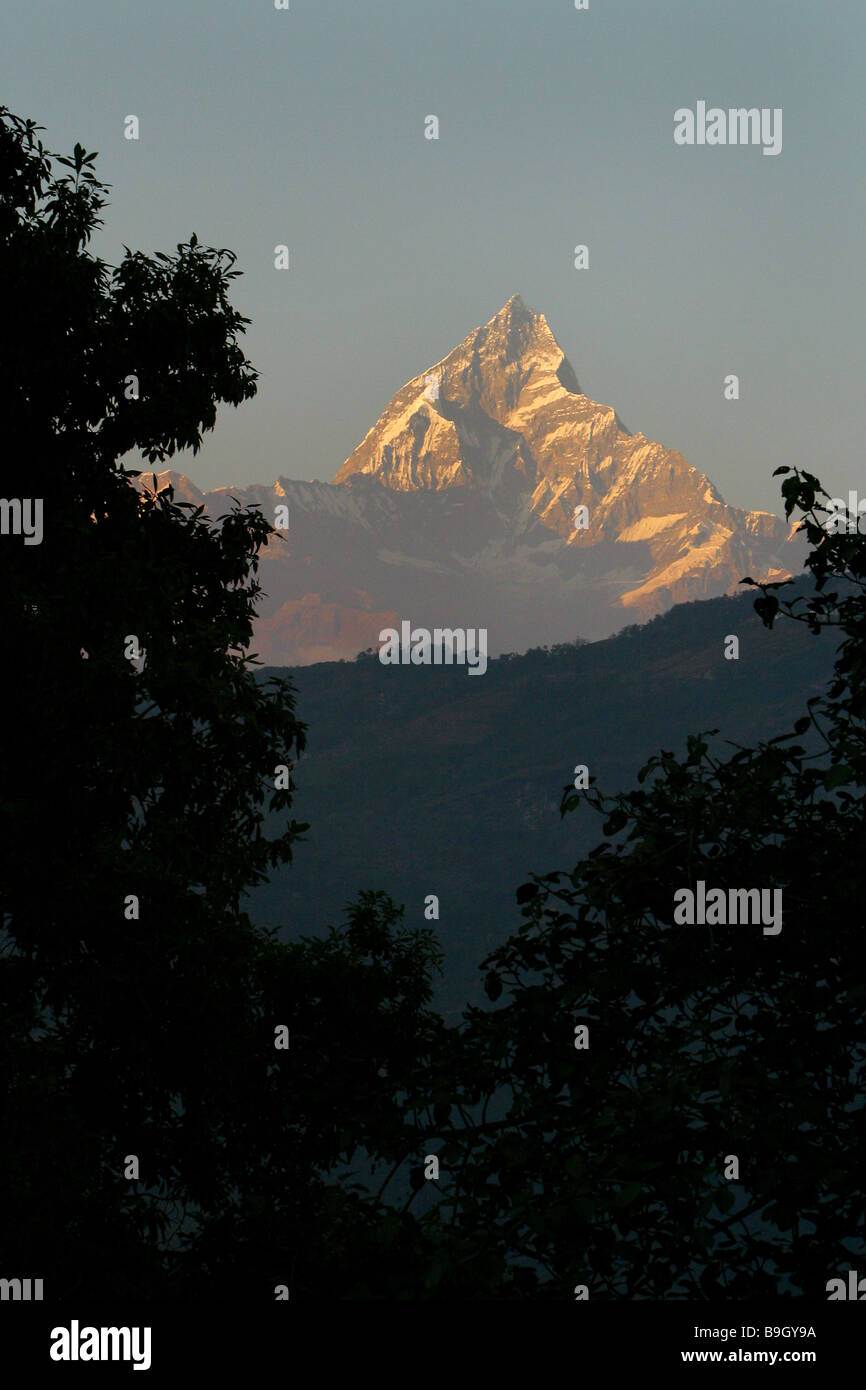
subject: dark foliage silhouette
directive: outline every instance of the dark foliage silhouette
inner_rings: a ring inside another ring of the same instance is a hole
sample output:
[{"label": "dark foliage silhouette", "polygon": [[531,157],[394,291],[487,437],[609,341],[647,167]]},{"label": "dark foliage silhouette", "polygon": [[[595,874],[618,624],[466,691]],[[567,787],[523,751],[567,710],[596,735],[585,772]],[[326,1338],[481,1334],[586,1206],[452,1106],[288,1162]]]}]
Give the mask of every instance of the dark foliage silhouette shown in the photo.
[{"label": "dark foliage silhouette", "polygon": [[[866,538],[827,531],[828,495],[814,476],[783,468],[786,512],[802,511],[813,589],[786,601],[784,584],[763,585],[755,606],[769,628],[779,614],[840,635],[834,679],[825,695],[813,697],[792,731],[750,748],[723,749],[712,730],[689,736],[684,756],[665,749],[646,763],[633,790],[608,798],[595,786],[563,793],[563,815],[583,803],[602,815],[604,840],[572,871],[540,874],[517,890],[525,923],[484,965],[492,1012],[472,1008],[458,1043],[463,1121],[443,1136],[444,1210],[458,1227],[495,1246],[508,1266],[524,1265],[528,1289],[566,1299],[582,1283],[594,1297],[731,1299],[791,1294],[823,1299],[826,1281],[863,1258],[866,1193],[859,1159],[866,1133],[863,1099],[866,1009],[862,912],[866,882],[863,788],[866,784]],[[759,886],[783,890],[783,930],[767,936],[758,925],[675,925],[674,892],[699,882],[725,889]],[[724,1176],[728,1156],[740,1160],[737,1180]],[[576,1028],[588,1026],[588,1048],[575,1048]]]},{"label": "dark foliage silhouette", "polygon": [[[5,292],[0,378],[7,464],[3,492],[45,504],[42,544],[9,533],[0,539],[0,609],[8,657],[6,735],[3,741],[0,1002],[2,1268],[45,1279],[46,1296],[243,1293],[272,1298],[277,1282],[335,1295],[353,1286],[375,1205],[347,1183],[329,1188],[324,1177],[359,1148],[384,1157],[402,1120],[394,1100],[424,1039],[424,1006],[437,954],[428,933],[404,933],[396,911],[371,894],[324,941],[289,947],[254,927],[243,907],[243,894],[289,857],[303,828],[289,818],[293,787],[285,775],[305,742],[288,681],[257,681],[249,644],[257,596],[257,555],[272,529],[258,510],[235,511],[217,525],[170,494],[141,493],[122,458],[137,449],[152,463],[199,444],[220,402],[237,405],[255,394],[255,376],[238,343],[246,322],[228,303],[234,256],[189,240],[172,255],[131,252],[113,269],[87,251],[105,201],[91,155],[78,144],[58,178],[34,125],[0,109],[0,255]],[[275,1051],[275,1027],[290,1027],[290,1050]],[[126,1176],[131,1156],[138,1159],[140,1178]],[[131,636],[145,656],[128,660]]]}]

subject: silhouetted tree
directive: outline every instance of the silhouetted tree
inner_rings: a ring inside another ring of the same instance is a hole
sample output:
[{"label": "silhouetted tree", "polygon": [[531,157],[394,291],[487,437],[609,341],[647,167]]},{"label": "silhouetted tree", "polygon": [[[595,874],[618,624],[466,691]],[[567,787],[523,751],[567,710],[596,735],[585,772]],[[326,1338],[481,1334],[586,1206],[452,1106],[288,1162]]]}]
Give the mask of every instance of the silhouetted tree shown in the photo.
[{"label": "silhouetted tree", "polygon": [[[78,144],[58,178],[34,123],[0,110],[0,270],[5,292],[0,377],[9,533],[0,536],[0,610],[7,661],[2,773],[0,1123],[0,1261],[5,1276],[43,1277],[47,1299],[71,1294],[272,1293],[278,1281],[333,1298],[365,1277],[387,1288],[389,1264],[399,1270],[400,1241],[421,1239],[411,1216],[391,1218],[390,1237],[379,1240],[377,1201],[338,1176],[359,1149],[367,1162],[390,1161],[394,1135],[405,1136],[402,1094],[436,1017],[424,1015],[437,956],[430,932],[404,932],[394,907],[371,894],[324,940],[289,947],[250,922],[243,895],[289,857],[302,827],[289,818],[292,766],[305,741],[287,681],[256,681],[248,650],[259,587],[257,557],[272,528],[259,510],[234,510],[217,524],[171,494],[140,489],[122,458],[137,449],[152,463],[199,445],[221,402],[237,405],[254,395],[256,375],[238,344],[247,321],[229,306],[233,254],[200,246],[194,234],[173,255],[132,252],[112,268],[86,249],[106,201],[90,155]],[[42,535],[19,533],[42,506]],[[289,1028],[289,1050],[274,1047],[279,1025]]]},{"label": "silhouetted tree", "polygon": [[[731,1299],[791,1293],[823,1298],[827,1279],[864,1260],[866,992],[863,905],[866,895],[866,538],[827,530],[827,494],[813,475],[781,468],[787,515],[802,510],[814,590],[780,603],[781,584],[763,584],[755,606],[769,628],[779,613],[842,636],[830,690],[812,699],[791,733],[727,754],[709,732],[689,737],[684,757],[665,750],[645,763],[634,790],[608,798],[595,787],[563,794],[563,815],[583,802],[603,816],[604,839],[573,871],[538,875],[517,891],[525,923],[484,965],[492,1012],[473,1008],[451,1054],[459,1073],[450,1125],[441,1128],[445,1216],[489,1259],[494,1251],[533,1293],[566,1299],[582,1284],[592,1297]],[[676,925],[673,894],[701,881],[709,888],[782,889],[783,929],[774,936],[758,925]]]}]

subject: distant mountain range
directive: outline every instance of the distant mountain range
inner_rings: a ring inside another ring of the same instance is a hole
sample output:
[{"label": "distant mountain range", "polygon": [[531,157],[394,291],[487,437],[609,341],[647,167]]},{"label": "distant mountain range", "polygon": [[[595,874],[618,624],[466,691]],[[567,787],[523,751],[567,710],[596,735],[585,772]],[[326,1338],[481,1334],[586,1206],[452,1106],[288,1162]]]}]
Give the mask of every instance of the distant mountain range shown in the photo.
[{"label": "distant mountain range", "polygon": [[676,452],[627,430],[614,410],[586,397],[545,319],[514,295],[487,324],[474,330],[456,349],[402,386],[330,484],[279,479],[271,486],[229,487],[202,493],[182,475],[170,471],[142,475],[139,484],[174,485],[177,498],[203,504],[214,517],[229,509],[232,499],[259,504],[272,522],[281,503],[289,508],[289,528],[262,555],[260,577],[265,591],[253,646],[266,663],[299,665],[349,658],[378,643],[378,631],[406,619],[423,626],[486,627],[490,656],[577,638],[598,639],[685,601],[734,592],[743,576],[782,578],[801,569],[805,549],[776,514],[728,507],[712,483]]}]

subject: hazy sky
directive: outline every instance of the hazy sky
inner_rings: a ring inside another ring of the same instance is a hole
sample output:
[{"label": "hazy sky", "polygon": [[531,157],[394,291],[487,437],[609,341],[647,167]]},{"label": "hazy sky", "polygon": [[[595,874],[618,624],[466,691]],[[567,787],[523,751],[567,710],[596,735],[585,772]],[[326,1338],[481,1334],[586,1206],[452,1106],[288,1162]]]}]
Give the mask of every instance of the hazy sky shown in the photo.
[{"label": "hazy sky", "polygon": [[[627,426],[680,451],[716,482],[729,503],[779,509],[774,467],[783,462],[811,467],[836,490],[864,485],[864,73],[866,13],[862,0],[589,0],[588,12],[562,0],[292,0],[289,11],[276,11],[272,0],[4,0],[0,21],[1,99],[18,114],[39,120],[48,147],[67,153],[76,140],[101,153],[96,170],[114,189],[96,252],[117,262],[123,247],[172,250],[194,230],[202,241],[236,250],[243,274],[234,301],[252,320],[245,349],[262,374],[258,397],[237,411],[225,408],[197,459],[183,454],[175,463],[201,486],[270,481],[276,476],[330,479],[398,388],[492,316],[515,290],[546,316],[588,396],[615,407]],[[783,108],[783,148],[775,158],[756,147],[677,147],[673,111],[701,100],[718,107]],[[722,397],[727,373],[740,375],[740,401]],[[272,268],[278,242],[291,248],[288,272]],[[590,269],[575,271],[573,247],[589,245]],[[123,139],[127,114],[140,118],[140,141]],[[440,118],[439,141],[424,139],[429,114]]]}]

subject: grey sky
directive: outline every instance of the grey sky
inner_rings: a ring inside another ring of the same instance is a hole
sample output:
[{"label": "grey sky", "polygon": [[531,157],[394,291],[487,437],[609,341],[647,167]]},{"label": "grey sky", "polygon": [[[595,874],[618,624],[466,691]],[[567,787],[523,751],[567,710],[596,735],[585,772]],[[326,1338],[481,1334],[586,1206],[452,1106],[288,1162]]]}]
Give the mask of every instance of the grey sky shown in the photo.
[{"label": "grey sky", "polygon": [[[235,303],[253,319],[245,349],[263,375],[256,401],[221,416],[198,457],[175,462],[201,486],[333,476],[397,388],[493,315],[514,291],[545,314],[587,394],[616,408],[627,426],[678,450],[714,479],[729,503],[778,509],[778,463],[806,465],[837,490],[866,485],[864,462],[863,83],[866,13],[859,0],[595,1],[582,13],[568,0],[296,0],[282,13],[268,0],[4,1],[0,24],[2,101],[47,127],[45,143],[65,153],[77,140],[101,153],[97,171],[115,187],[97,253],[115,262],[123,246],[170,250],[190,233],[240,255]],[[673,110],[702,100],[712,105],[783,108],[783,150],[773,159],[756,147],[681,148],[673,144]],[[740,376],[741,400],[723,400],[723,379],[731,371]],[[133,112],[142,122],[139,142],[123,139],[123,118]],[[273,270],[274,245],[290,246],[291,270]],[[572,268],[576,243],[589,244],[590,270]],[[427,114],[440,117],[440,140],[423,138]]]}]

